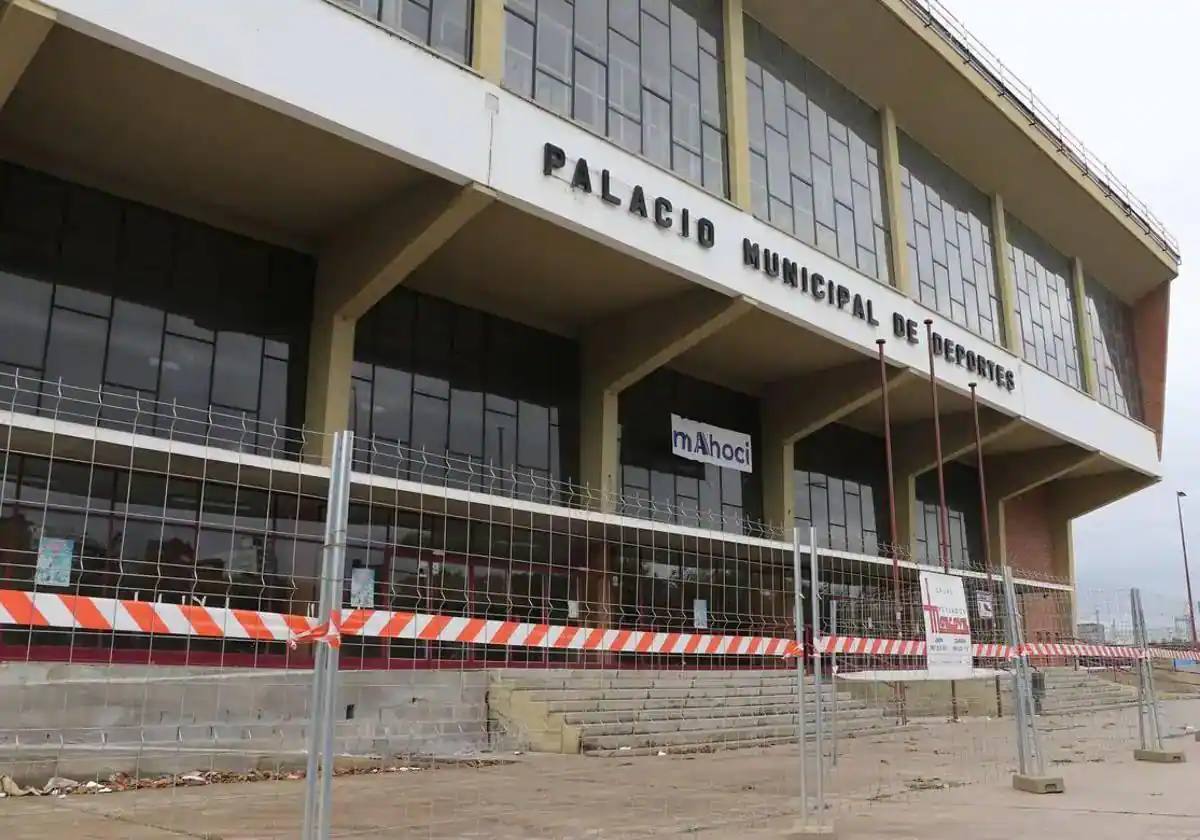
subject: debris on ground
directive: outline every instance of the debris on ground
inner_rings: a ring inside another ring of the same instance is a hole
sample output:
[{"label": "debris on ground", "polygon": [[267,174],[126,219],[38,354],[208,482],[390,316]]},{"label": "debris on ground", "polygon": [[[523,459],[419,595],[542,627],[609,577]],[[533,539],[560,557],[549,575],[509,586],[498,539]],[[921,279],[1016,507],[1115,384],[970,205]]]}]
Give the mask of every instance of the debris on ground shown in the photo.
[{"label": "debris on ground", "polygon": [[941,790],[965,786],[964,782],[944,780],[939,777],[932,777],[928,778],[920,777],[916,777],[905,782],[907,789],[911,791],[934,790]]},{"label": "debris on ground", "polygon": [[[184,773],[136,777],[120,772],[111,774],[106,779],[81,782],[63,777],[53,776],[41,787],[23,787],[9,775],[0,775],[0,797],[90,795],[142,789],[161,789],[175,787],[304,779],[305,770],[202,771],[197,770]],[[416,772],[431,768],[406,765],[381,765],[361,768],[336,768],[335,776],[345,776]],[[486,766],[486,762],[480,762],[477,766]]]}]

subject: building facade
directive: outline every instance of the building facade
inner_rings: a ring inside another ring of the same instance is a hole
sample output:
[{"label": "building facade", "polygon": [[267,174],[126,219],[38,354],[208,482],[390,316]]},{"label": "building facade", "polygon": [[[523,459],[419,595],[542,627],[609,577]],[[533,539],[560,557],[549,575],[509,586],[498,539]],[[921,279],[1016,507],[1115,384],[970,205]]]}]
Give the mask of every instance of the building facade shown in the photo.
[{"label": "building facade", "polygon": [[[8,0],[0,11],[0,297],[0,409],[5,437],[0,519],[3,588],[43,588],[129,599],[190,599],[300,615],[313,608],[323,512],[316,474],[338,430],[355,433],[348,578],[375,608],[681,631],[783,632],[793,608],[792,528],[828,552],[832,587],[890,597],[893,570],[950,567],[987,579],[1006,562],[1029,590],[1073,590],[1072,520],[1160,479],[1170,281],[1178,274],[1178,247],[1164,227],[1034,101],[1017,96],[1001,68],[920,0],[308,0],[207,3],[188,12],[148,0]],[[363,644],[363,658],[550,660],[550,654],[424,642]],[[64,634],[4,630],[5,646],[54,653]],[[221,468],[201,472],[162,441],[195,447]],[[887,611],[849,618],[874,633],[901,631]],[[95,640],[95,647],[144,656],[142,639]],[[203,656],[204,643],[165,640],[157,650]],[[70,558],[65,579],[51,577],[49,544]],[[1075,635],[1072,616],[1046,631]]]}]

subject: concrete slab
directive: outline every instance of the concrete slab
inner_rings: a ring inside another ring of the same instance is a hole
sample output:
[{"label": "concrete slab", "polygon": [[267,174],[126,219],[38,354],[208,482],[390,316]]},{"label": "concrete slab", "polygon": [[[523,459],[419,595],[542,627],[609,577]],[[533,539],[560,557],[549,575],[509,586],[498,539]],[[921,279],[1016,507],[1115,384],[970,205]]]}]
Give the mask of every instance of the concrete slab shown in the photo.
[{"label": "concrete slab", "polygon": [[1062,777],[1028,776],[1015,773],[1012,778],[1013,788],[1020,791],[1039,794],[1065,793],[1065,785]]},{"label": "concrete slab", "polygon": [[1134,758],[1138,761],[1169,764],[1174,763],[1183,763],[1187,760],[1185,754],[1181,751],[1159,750],[1152,750],[1134,749]]}]

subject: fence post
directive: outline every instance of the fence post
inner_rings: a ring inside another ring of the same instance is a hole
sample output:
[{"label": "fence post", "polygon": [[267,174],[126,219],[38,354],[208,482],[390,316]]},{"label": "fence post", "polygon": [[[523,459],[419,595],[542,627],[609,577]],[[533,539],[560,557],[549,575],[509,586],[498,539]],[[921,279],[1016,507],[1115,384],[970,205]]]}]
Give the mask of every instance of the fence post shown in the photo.
[{"label": "fence post", "polygon": [[802,583],[800,528],[793,528],[794,576],[794,613],[795,631],[798,648],[796,660],[796,670],[798,717],[798,734],[800,774],[799,778],[800,796],[800,813],[801,825],[806,825],[808,820],[807,773],[807,721],[804,677],[805,671]]},{"label": "fence post", "polygon": [[1135,645],[1137,649],[1138,691],[1139,739],[1140,747],[1134,751],[1134,760],[1161,763],[1183,763],[1186,755],[1180,750],[1167,750],[1163,747],[1159,709],[1153,677],[1153,664],[1151,659],[1140,592],[1139,588],[1132,588],[1130,593]]},{"label": "fence post", "polygon": [[[838,700],[837,677],[838,672],[836,652],[830,652],[831,720],[831,766],[836,769],[838,761]],[[830,635],[836,638],[838,634],[838,618],[837,614],[838,602],[836,598],[830,597]]]},{"label": "fence post", "polygon": [[1008,643],[1014,652],[1013,695],[1016,727],[1019,770],[1013,777],[1013,787],[1018,790],[1039,794],[1064,792],[1065,788],[1062,777],[1046,777],[1044,759],[1034,713],[1028,655],[1024,645],[1023,626],[1010,567],[1006,564],[1003,569],[1003,579],[1008,630]]},{"label": "fence post", "polygon": [[798,705],[800,722],[798,736],[800,748],[800,818],[784,837],[835,836],[832,823],[825,823],[823,787],[824,765],[821,728],[820,661],[817,643],[819,636],[819,615],[817,589],[819,582],[814,529],[809,529],[808,548],[812,564],[810,587],[810,599],[812,606],[812,651],[814,668],[813,679],[815,694],[815,749],[817,759],[815,817],[810,818],[807,790],[807,723],[804,678],[804,662],[805,656],[803,618],[801,546],[801,529],[793,528],[795,622],[797,641],[800,646],[797,662]]},{"label": "fence post", "polygon": [[[332,809],[332,783],[335,759],[334,738],[336,716],[332,708],[336,699],[339,639],[335,636],[327,641],[319,641],[315,646],[305,778],[305,810],[302,837],[306,840],[326,840],[330,837]],[[327,510],[322,559],[318,623],[328,625],[330,633],[335,633],[342,599],[348,515],[352,445],[352,432],[341,432],[334,435],[328,490]]]}]

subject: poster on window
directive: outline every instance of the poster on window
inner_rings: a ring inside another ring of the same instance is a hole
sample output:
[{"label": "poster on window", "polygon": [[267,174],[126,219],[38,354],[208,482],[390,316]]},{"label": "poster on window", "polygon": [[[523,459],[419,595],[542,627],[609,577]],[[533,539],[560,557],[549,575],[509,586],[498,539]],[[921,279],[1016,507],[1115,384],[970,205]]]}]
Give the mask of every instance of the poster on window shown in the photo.
[{"label": "poster on window", "polygon": [[374,609],[375,571],[370,567],[358,567],[351,570],[350,604],[351,608]]},{"label": "poster on window", "polygon": [[37,565],[35,575],[35,585],[51,587],[69,587],[71,582],[71,571],[75,540],[43,537],[39,539]]},{"label": "poster on window", "polygon": [[977,607],[977,614],[981,620],[995,620],[995,614],[992,593],[980,590],[976,593]]},{"label": "poster on window", "polygon": [[694,599],[694,629],[708,629],[708,618],[707,601],[703,599]]},{"label": "poster on window", "polygon": [[921,571],[920,576],[927,656],[927,667],[930,677],[938,679],[953,679],[968,678],[973,675],[972,647],[966,598],[961,578],[945,574]]}]

